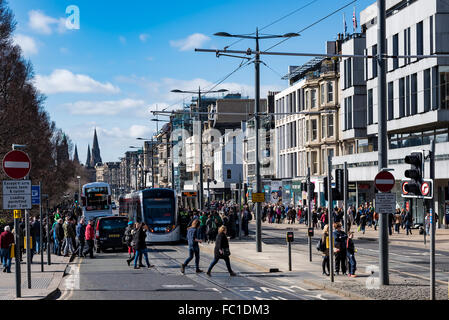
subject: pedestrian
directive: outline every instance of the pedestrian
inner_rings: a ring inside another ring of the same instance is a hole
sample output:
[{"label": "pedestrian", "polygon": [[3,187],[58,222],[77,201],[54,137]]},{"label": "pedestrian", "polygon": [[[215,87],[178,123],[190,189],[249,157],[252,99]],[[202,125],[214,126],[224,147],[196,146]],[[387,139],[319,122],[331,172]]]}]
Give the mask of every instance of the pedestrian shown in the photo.
[{"label": "pedestrian", "polygon": [[[323,229],[323,232],[320,241],[320,250],[322,253],[323,260],[322,261],[322,274],[328,276],[330,275],[329,253],[329,225],[325,225]],[[326,270],[326,266],[327,268],[327,273]]]},{"label": "pedestrian", "polygon": [[185,274],[185,268],[188,264],[193,258],[195,255],[195,259],[196,273],[199,273],[204,272],[199,268],[200,254],[199,243],[203,242],[199,236],[199,220],[194,220],[191,227],[187,229],[187,237],[189,248],[189,256],[181,266],[181,273]]},{"label": "pedestrian", "polygon": [[229,243],[226,235],[226,231],[227,231],[225,226],[221,226],[218,230],[218,234],[216,240],[214,251],[214,259],[211,263],[206,274],[211,277],[211,272],[216,263],[221,259],[225,260],[226,266],[230,276],[237,276],[232,270],[230,263],[230,257],[229,259],[230,254]]},{"label": "pedestrian", "polygon": [[70,220],[68,216],[63,226],[64,230],[64,238],[65,244],[64,253],[64,257],[68,257],[69,255],[68,253],[70,249],[70,253],[73,254],[75,251],[73,243],[73,240],[75,236],[72,225],[72,220]]},{"label": "pedestrian", "polygon": [[413,222],[413,217],[411,213],[411,211],[407,211],[405,217],[405,222],[406,234],[407,236],[410,232],[410,235],[412,235],[411,229]]},{"label": "pedestrian", "polygon": [[218,229],[215,220],[211,214],[210,214],[206,222],[206,229],[207,241],[208,243],[211,242],[215,241],[216,235],[217,237],[217,231]]},{"label": "pedestrian", "polygon": [[400,228],[402,223],[402,219],[401,214],[399,210],[398,209],[395,215],[395,230],[399,235],[400,231]]},{"label": "pedestrian", "polygon": [[206,212],[202,212],[202,213],[199,219],[200,223],[199,232],[199,236],[204,242],[206,239],[206,235],[207,227],[206,223],[207,221],[207,217]]},{"label": "pedestrian", "polygon": [[143,222],[137,222],[136,225],[136,231],[134,236],[135,246],[135,250],[136,252],[134,262],[134,269],[138,269],[142,266],[137,266],[137,262],[138,262],[140,256],[144,256],[147,264],[147,267],[150,268],[154,266],[150,264],[148,257],[146,242],[146,230],[148,229],[147,225]]},{"label": "pedestrian", "polygon": [[127,246],[128,248],[128,256],[127,263],[129,267],[132,260],[133,261],[135,257],[135,253],[133,239],[135,231],[133,221],[129,221],[124,233],[124,242]]},{"label": "pedestrian", "polygon": [[86,227],[85,235],[85,239],[87,246],[84,254],[86,257],[88,253],[90,258],[95,258],[94,254],[93,256],[94,246],[94,221],[95,220],[91,219],[88,221],[88,225]]},{"label": "pedestrian", "polygon": [[76,254],[80,257],[84,257],[85,237],[86,226],[84,217],[82,217],[76,227],[76,238],[77,248],[74,254]]},{"label": "pedestrian", "polygon": [[59,256],[61,255],[62,244],[64,237],[63,223],[63,219],[61,218],[59,218],[55,223],[53,230],[54,230],[54,248],[55,252],[54,253]]},{"label": "pedestrian", "polygon": [[335,246],[334,250],[335,252],[335,270],[338,276],[340,269],[340,265],[341,267],[342,275],[346,275],[346,260],[347,256],[346,247],[347,234],[342,230],[342,226],[340,222],[339,222],[334,224],[335,231],[334,229],[333,235]]},{"label": "pedestrian", "polygon": [[10,227],[5,225],[4,230],[5,231],[0,234],[0,254],[1,260],[3,267],[3,272],[10,273],[11,273],[11,250],[12,246],[14,243],[14,236],[10,231]]},{"label": "pedestrian", "polygon": [[363,209],[361,209],[360,221],[359,230],[363,232],[364,235],[365,233],[365,231],[367,219],[366,211]]},{"label": "pedestrian", "polygon": [[244,233],[244,236],[248,236],[249,232],[249,230],[248,225],[250,220],[252,220],[252,216],[247,207],[244,210],[242,220],[242,229]]},{"label": "pedestrian", "polygon": [[353,232],[350,232],[347,239],[347,246],[346,244],[347,250],[347,256],[349,264],[349,272],[348,276],[351,277],[356,277],[355,273],[356,269],[356,265],[355,254],[356,250],[352,239],[353,239]]},{"label": "pedestrian", "polygon": [[35,254],[39,254],[40,252],[41,239],[40,238],[40,222],[38,217],[33,217],[33,221],[31,224],[30,232],[32,237],[32,243],[33,243],[32,247]]}]

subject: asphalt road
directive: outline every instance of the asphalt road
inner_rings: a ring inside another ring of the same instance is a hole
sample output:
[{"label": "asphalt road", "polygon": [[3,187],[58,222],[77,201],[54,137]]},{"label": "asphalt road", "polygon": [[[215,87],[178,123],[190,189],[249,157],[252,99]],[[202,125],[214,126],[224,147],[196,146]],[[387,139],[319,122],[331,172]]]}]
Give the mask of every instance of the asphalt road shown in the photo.
[{"label": "asphalt road", "polygon": [[[58,299],[63,300],[206,300],[311,300],[343,299],[339,296],[322,291],[310,286],[296,285],[299,275],[295,273],[263,273],[251,270],[248,266],[231,261],[233,270],[238,273],[238,277],[230,277],[223,260],[219,262],[212,271],[212,277],[208,277],[205,273],[195,274],[194,259],[186,269],[185,276],[180,273],[180,265],[185,259],[187,255],[187,247],[184,243],[177,245],[163,245],[151,246],[149,255],[150,261],[156,267],[149,269],[144,268],[136,270],[126,264],[127,252],[109,252],[97,254],[95,259],[83,258],[70,265],[68,272],[59,288],[61,294]],[[201,253],[200,266],[205,272],[213,257],[205,253]]]}]

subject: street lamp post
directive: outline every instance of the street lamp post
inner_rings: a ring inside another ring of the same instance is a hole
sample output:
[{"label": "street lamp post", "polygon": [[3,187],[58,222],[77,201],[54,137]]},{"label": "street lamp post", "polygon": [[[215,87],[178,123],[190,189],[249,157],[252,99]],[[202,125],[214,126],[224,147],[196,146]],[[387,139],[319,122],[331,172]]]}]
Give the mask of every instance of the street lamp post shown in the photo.
[{"label": "street lamp post", "polygon": [[[288,38],[299,36],[297,33],[289,33],[282,35],[268,35],[260,36],[257,28],[255,36],[241,35],[234,35],[224,32],[215,33],[216,36],[250,39],[256,40],[256,47],[254,65],[255,63],[255,108],[254,112],[255,132],[255,142],[256,146],[255,157],[256,169],[255,173],[256,177],[256,193],[260,193],[262,189],[261,182],[259,158],[259,122],[260,100],[260,62],[259,39],[266,39],[286,37]],[[257,252],[262,252],[261,231],[261,202],[256,202],[256,236]]]},{"label": "street lamp post", "polygon": [[200,189],[198,194],[199,196],[199,202],[200,210],[203,210],[203,167],[202,134],[202,124],[200,116],[201,108],[201,94],[214,93],[226,92],[229,90],[225,89],[222,89],[214,91],[208,91],[202,92],[200,87],[199,87],[197,92],[193,91],[184,91],[176,89],[171,91],[171,92],[176,93],[185,93],[198,94],[198,106],[197,104],[198,119],[200,123],[199,133],[200,143],[200,171],[199,175],[200,183],[199,189]]}]

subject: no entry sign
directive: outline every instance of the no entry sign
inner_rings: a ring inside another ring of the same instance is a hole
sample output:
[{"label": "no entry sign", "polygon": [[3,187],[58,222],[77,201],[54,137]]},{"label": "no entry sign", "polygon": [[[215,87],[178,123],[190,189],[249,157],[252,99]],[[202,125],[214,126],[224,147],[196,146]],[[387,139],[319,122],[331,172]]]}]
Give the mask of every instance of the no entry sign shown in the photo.
[{"label": "no entry sign", "polygon": [[31,163],[30,159],[27,154],[22,151],[14,150],[7,153],[4,158],[2,164],[3,170],[8,177],[12,179],[21,179],[25,177],[30,171],[31,167]]},{"label": "no entry sign", "polygon": [[376,176],[374,181],[375,183],[375,187],[381,192],[389,192],[394,187],[395,181],[394,177],[390,172],[386,171],[380,171]]}]

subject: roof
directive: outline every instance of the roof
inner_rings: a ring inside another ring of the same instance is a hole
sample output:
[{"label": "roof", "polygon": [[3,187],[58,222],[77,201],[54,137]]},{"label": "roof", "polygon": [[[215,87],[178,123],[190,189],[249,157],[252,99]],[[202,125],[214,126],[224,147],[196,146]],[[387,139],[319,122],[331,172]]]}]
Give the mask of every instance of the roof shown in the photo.
[{"label": "roof", "polygon": [[310,71],[316,68],[320,65],[324,58],[320,57],[315,57],[303,65],[298,67],[297,67],[290,72],[281,79],[284,80],[290,80],[294,78],[296,81],[301,79]]}]

